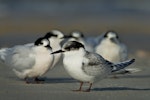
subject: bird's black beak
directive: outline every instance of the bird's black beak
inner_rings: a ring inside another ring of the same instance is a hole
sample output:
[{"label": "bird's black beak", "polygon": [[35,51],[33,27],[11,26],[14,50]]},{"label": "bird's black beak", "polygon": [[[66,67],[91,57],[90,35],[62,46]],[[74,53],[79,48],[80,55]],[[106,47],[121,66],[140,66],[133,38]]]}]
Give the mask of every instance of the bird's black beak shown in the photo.
[{"label": "bird's black beak", "polygon": [[66,51],[59,50],[54,52],[50,53],[52,54],[55,54],[64,52]]},{"label": "bird's black beak", "polygon": [[113,43],[117,43],[116,39],[117,40],[118,39],[114,38],[110,38],[110,39]]},{"label": "bird's black beak", "polygon": [[51,49],[53,48],[49,45],[48,45],[44,47],[47,47],[45,48]]}]

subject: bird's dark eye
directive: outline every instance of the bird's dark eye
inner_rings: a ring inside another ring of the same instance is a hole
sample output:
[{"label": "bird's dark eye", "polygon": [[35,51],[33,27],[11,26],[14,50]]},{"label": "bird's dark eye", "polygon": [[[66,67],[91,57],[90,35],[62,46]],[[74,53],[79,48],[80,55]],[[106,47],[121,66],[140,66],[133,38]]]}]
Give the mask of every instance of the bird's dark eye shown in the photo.
[{"label": "bird's dark eye", "polygon": [[119,39],[119,36],[117,34],[116,38]]},{"label": "bird's dark eye", "polygon": [[63,48],[68,51],[72,50],[76,50],[82,47],[83,49],[84,47],[84,45],[78,42],[74,41],[70,41],[67,45],[66,43],[66,46]]},{"label": "bird's dark eye", "polygon": [[70,49],[72,48],[68,47],[63,48],[68,51],[70,51]]},{"label": "bird's dark eye", "polygon": [[41,43],[40,41],[39,45],[43,45],[42,41]]},{"label": "bird's dark eye", "polygon": [[107,32],[104,36],[105,39],[107,36]]}]

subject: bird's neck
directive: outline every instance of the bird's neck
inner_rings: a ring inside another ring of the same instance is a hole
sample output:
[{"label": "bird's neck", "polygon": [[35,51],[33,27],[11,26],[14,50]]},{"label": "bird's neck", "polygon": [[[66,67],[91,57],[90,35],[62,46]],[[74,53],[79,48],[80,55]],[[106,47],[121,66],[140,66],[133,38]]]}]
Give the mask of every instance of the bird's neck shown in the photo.
[{"label": "bird's neck", "polygon": [[60,43],[62,40],[63,39],[54,38],[56,39],[52,38],[50,40],[50,44],[52,48],[53,52],[54,51],[61,49],[61,47]]},{"label": "bird's neck", "polygon": [[48,49],[45,47],[41,46],[37,46],[31,49],[34,49],[35,52],[40,52],[43,53],[52,51]]}]

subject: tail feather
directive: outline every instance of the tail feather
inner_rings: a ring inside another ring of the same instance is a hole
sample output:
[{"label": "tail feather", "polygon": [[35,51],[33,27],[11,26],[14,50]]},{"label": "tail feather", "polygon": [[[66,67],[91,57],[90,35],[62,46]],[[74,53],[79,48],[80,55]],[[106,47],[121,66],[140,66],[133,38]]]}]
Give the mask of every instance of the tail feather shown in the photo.
[{"label": "tail feather", "polygon": [[4,62],[6,54],[6,49],[8,48],[3,48],[1,49],[0,50],[0,61]]},{"label": "tail feather", "polygon": [[24,79],[25,77],[24,73],[22,72],[17,71],[16,69],[13,69],[14,73],[21,79]]},{"label": "tail feather", "polygon": [[113,75],[124,74],[129,74],[136,73],[143,70],[139,69],[140,68],[126,68],[112,73]]},{"label": "tail feather", "polygon": [[135,63],[135,59],[131,59],[131,60],[123,62],[116,64],[112,65],[113,69],[112,68],[112,72],[115,72],[119,70],[123,69],[128,66],[132,64],[134,61]]}]

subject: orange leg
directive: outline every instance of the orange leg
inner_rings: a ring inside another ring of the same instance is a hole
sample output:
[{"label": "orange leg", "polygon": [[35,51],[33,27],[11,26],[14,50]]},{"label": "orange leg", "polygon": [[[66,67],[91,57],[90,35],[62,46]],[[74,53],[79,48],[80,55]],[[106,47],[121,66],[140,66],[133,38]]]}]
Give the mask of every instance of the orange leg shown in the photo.
[{"label": "orange leg", "polygon": [[90,92],[92,85],[92,83],[90,83],[90,85],[88,89],[83,92]]}]

